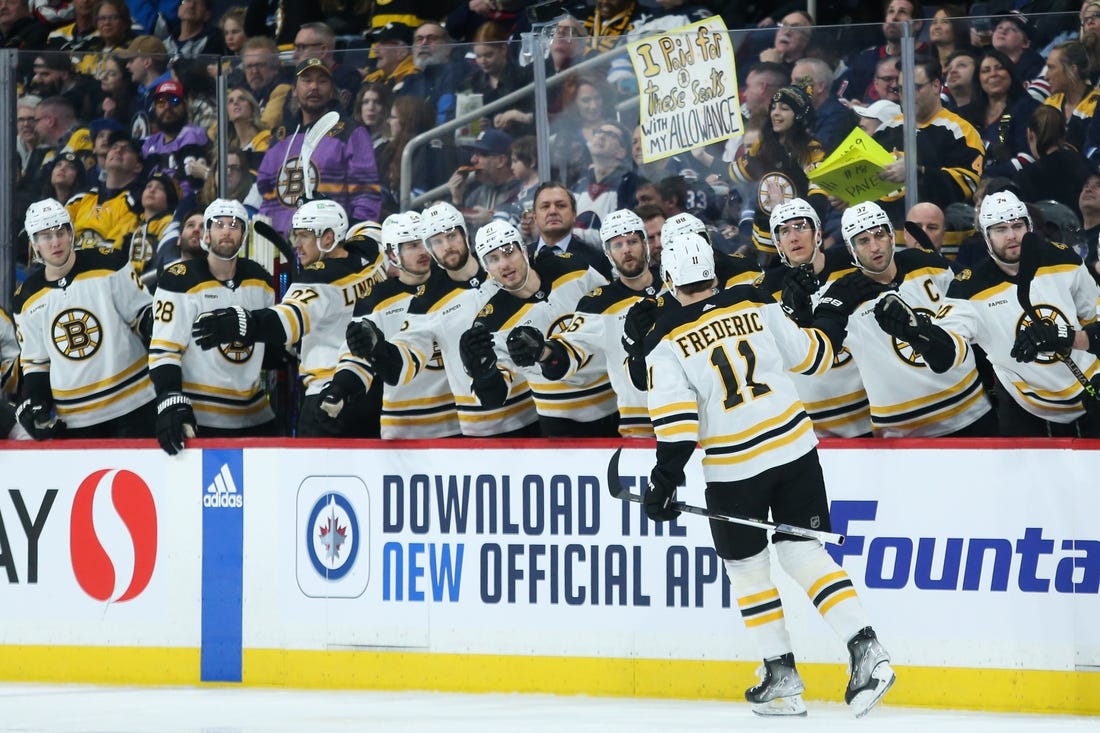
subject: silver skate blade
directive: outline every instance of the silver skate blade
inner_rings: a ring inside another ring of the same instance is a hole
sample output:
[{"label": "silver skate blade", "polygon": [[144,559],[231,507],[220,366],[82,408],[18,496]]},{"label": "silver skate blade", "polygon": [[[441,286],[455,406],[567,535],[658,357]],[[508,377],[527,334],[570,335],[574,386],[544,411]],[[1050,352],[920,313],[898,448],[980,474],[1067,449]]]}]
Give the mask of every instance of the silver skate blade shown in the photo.
[{"label": "silver skate blade", "polygon": [[763,717],[793,716],[800,717],[807,717],[807,710],[801,694],[779,697],[764,703],[755,703],[751,704],[752,711],[755,715]]},{"label": "silver skate blade", "polygon": [[855,696],[850,704],[857,719],[865,716],[882,698],[892,686],[896,680],[896,676],[889,662],[883,661],[878,664],[871,673],[871,677],[876,683],[873,688],[863,690]]}]

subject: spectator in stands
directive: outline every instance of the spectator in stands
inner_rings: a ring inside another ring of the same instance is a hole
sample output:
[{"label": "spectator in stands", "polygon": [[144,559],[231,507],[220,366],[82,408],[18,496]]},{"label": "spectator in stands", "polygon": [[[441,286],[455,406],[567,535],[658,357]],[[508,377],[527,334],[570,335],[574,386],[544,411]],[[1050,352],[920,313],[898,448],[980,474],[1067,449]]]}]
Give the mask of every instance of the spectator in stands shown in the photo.
[{"label": "spectator in stands", "polygon": [[765,62],[754,65],[747,74],[745,84],[742,88],[742,115],[746,130],[762,130],[769,122],[768,109],[776,91],[790,83],[790,77],[786,69],[780,65]]},{"label": "spectator in stands", "polygon": [[1085,259],[1086,268],[1095,281],[1100,285],[1100,255],[1098,255],[1098,244],[1100,244],[1100,169],[1095,166],[1089,166],[1078,199],[1078,207],[1082,217],[1082,231],[1087,247],[1087,253]]},{"label": "spectator in stands", "polygon": [[977,71],[979,55],[977,51],[969,48],[956,51],[951,55],[945,68],[944,106],[956,112],[973,101],[977,89],[978,77]]},{"label": "spectator in stands", "polygon": [[643,10],[635,0],[596,0],[591,14],[581,20],[589,38],[588,48],[590,52],[603,52],[614,48],[620,40],[634,29],[634,25],[643,14]]},{"label": "spectator in stands", "polygon": [[472,172],[461,166],[447,182],[454,205],[461,210],[471,233],[488,222],[498,209],[503,209],[514,200],[519,188],[519,182],[513,175],[510,162],[512,138],[505,133],[495,129],[488,129],[479,134],[470,147]]},{"label": "spectator in stands", "polygon": [[413,38],[413,59],[417,72],[406,77],[393,88],[396,95],[411,95],[423,99],[433,106],[437,123],[441,124],[453,118],[455,113],[456,94],[460,81],[465,75],[464,67],[452,61],[451,56],[453,41],[439,22],[430,21],[417,26]]},{"label": "spectator in stands", "polygon": [[[249,157],[235,146],[231,146],[227,153],[227,188],[225,198],[232,199],[244,203],[250,215],[255,213],[258,207],[252,205],[250,194],[252,187],[255,182],[255,171],[248,167]],[[219,189],[218,180],[219,171],[217,154],[214,154],[212,162],[210,172],[205,181],[199,197],[200,204],[204,207],[219,197]]]},{"label": "spectator in stands", "polygon": [[115,54],[105,60],[100,78],[100,87],[102,94],[100,105],[100,116],[124,126],[137,137],[142,138],[147,135],[149,128],[148,114],[129,73],[122,62]]},{"label": "spectator in stands", "polygon": [[34,57],[33,68],[33,76],[28,91],[44,99],[57,95],[64,96],[72,102],[77,119],[88,120],[97,115],[101,94],[98,83],[92,78],[75,72],[68,52],[46,52]]},{"label": "spectator in stands", "polygon": [[[127,48],[117,53],[117,58],[124,60],[130,78],[136,86],[142,109],[148,109],[150,114],[152,109],[152,92],[160,84],[173,78],[168,68],[169,57],[165,45],[156,37],[147,35],[135,38]],[[134,130],[138,137],[145,138],[152,131],[148,116],[143,123],[144,127]]]},{"label": "spectator in stands", "polygon": [[89,172],[83,159],[70,152],[63,152],[56,156],[53,160],[49,176],[49,184],[46,190],[40,192],[40,198],[52,198],[61,202],[67,202],[74,196],[85,191],[89,188]]},{"label": "spectator in stands", "polygon": [[887,57],[880,60],[875,67],[875,74],[871,85],[863,100],[868,103],[882,99],[900,103],[900,91],[899,84],[900,72],[899,59]]},{"label": "spectator in stands", "polygon": [[165,44],[172,58],[194,59],[201,55],[224,55],[226,51],[225,43],[220,30],[217,26],[211,26],[211,9],[208,0],[181,0],[178,9],[178,25],[167,39]]},{"label": "spectator in stands", "polygon": [[970,33],[967,10],[959,5],[951,4],[946,4],[939,7],[934,14],[928,25],[928,37],[931,47],[929,51],[938,58],[942,68],[947,69],[952,55],[957,51],[970,48]]},{"label": "spectator in stands", "polygon": [[[509,50],[507,31],[497,23],[489,21],[479,26],[473,38],[473,50],[476,66],[464,80],[460,87],[463,92],[481,95],[483,104],[488,104],[529,84],[533,77],[531,67],[519,67]],[[495,126],[514,136],[530,132],[530,125],[521,122],[522,116],[508,114],[511,110],[495,113],[493,120],[483,120],[483,126]],[[531,104],[525,103],[516,108],[517,113],[529,112]]]},{"label": "spectator in stands", "polygon": [[1027,124],[1027,137],[1030,153],[1035,160],[1018,172],[1014,178],[1024,201],[1054,200],[1063,203],[1079,216],[1078,198],[1087,174],[1084,158],[1067,143],[1065,118],[1054,106],[1042,105],[1035,108]]},{"label": "spectator in stands", "polygon": [[775,63],[784,67],[789,75],[796,61],[805,57],[807,46],[813,34],[813,20],[805,10],[794,10],[784,16],[778,24],[773,46],[762,51],[759,55],[759,61],[764,62]]},{"label": "spectator in stands", "polygon": [[1026,127],[1031,112],[1037,104],[1025,91],[1015,65],[1007,55],[993,48],[987,48],[982,53],[979,63],[979,85],[973,102],[958,113],[978,130],[986,149],[983,176],[1012,176],[1028,159]]},{"label": "spectator in stands", "polygon": [[1046,78],[1050,86],[1051,94],[1044,103],[1061,111],[1066,122],[1066,141],[1082,154],[1090,155],[1093,147],[1100,143],[1100,139],[1092,128],[1096,125],[1093,121],[1100,98],[1100,91],[1089,80],[1090,72],[1087,53],[1083,44],[1077,41],[1068,41],[1059,44],[1052,49],[1046,62]]},{"label": "spectator in stands", "polygon": [[1085,47],[1089,60],[1089,68],[1094,74],[1091,81],[1096,82],[1095,73],[1100,67],[1100,0],[1087,0],[1081,6],[1079,18],[1080,19],[1079,40]]},{"label": "spectator in stands", "polygon": [[[940,253],[943,247],[946,232],[944,212],[937,205],[927,202],[920,202],[911,207],[905,218],[907,223],[913,223],[920,227],[927,236],[932,245],[935,252]],[[904,235],[905,246],[909,248],[920,248],[921,244],[905,230]]]},{"label": "spectator in stands", "polygon": [[883,99],[874,102],[866,106],[852,105],[853,112],[857,115],[859,126],[868,134],[873,135],[886,124],[902,114],[901,107],[895,102]]},{"label": "spectator in stands", "polygon": [[378,220],[381,213],[381,188],[373,150],[368,131],[349,117],[341,114],[340,123],[321,139],[313,153],[309,173],[302,170],[299,155],[306,130],[325,114],[339,106],[331,69],[319,58],[309,58],[296,66],[295,98],[300,109],[284,137],[277,134],[264,157],[257,175],[257,187],[263,198],[261,213],[271,217],[273,226],[280,232],[289,232],[292,216],[304,194],[304,175],[316,173],[314,191],[339,203],[352,221]]},{"label": "spectator in stands", "polygon": [[42,100],[35,109],[35,130],[40,144],[56,152],[68,151],[82,153],[91,158],[92,145],[89,131],[76,116],[72,102],[64,96],[54,96]]},{"label": "spectator in stands", "polygon": [[375,60],[375,68],[364,77],[364,83],[384,85],[390,92],[400,82],[417,71],[412,56],[413,29],[403,23],[391,22],[375,29],[371,36],[373,42],[371,47]]},{"label": "spectator in stands", "polygon": [[667,175],[668,167],[668,159],[655,160],[648,163],[644,162],[643,157],[642,132],[641,126],[637,124],[632,131],[631,140],[631,154],[635,170],[640,182],[644,181],[648,182],[657,181]]},{"label": "spectator in stands", "polygon": [[575,199],[577,226],[580,230],[575,234],[592,247],[602,247],[599,231],[605,218],[614,211],[633,205],[637,179],[633,171],[628,132],[616,122],[607,121],[602,124],[588,143],[591,164],[587,172],[573,188]]},{"label": "spectator in stands", "polygon": [[872,84],[878,74],[879,64],[888,57],[896,59],[900,57],[901,49],[901,39],[904,32],[904,22],[909,22],[912,34],[919,35],[922,25],[921,19],[923,11],[918,0],[885,0],[882,30],[885,43],[858,52],[849,58],[845,74],[841,77],[840,84],[843,89],[842,94],[849,99],[873,101],[884,97],[872,90]]},{"label": "spectator in stands", "polygon": [[248,38],[244,28],[246,9],[240,6],[235,6],[226,10],[217,21],[217,26],[223,38],[226,55],[240,55]]},{"label": "spectator in stands", "polygon": [[271,132],[265,129],[260,115],[259,104],[246,88],[235,88],[229,91],[227,99],[227,117],[232,129],[229,133],[228,145],[240,151],[243,156],[247,169],[254,174],[270,144]]},{"label": "spectator in stands", "polygon": [[[27,0],[5,0],[0,6],[0,48],[23,50],[35,50],[44,49],[50,28],[31,15]],[[24,78],[28,75],[22,66],[29,66],[30,58],[20,63],[20,76]]]},{"label": "spectator in stands", "polygon": [[642,204],[635,208],[635,213],[644,221],[649,251],[650,263],[650,268],[659,274],[660,270],[662,246],[661,239],[661,229],[667,220],[661,208],[654,204]]},{"label": "spectator in stands", "polygon": [[108,152],[110,135],[114,132],[128,131],[128,128],[115,120],[107,118],[97,118],[88,125],[93,146],[93,153],[95,157],[95,168],[90,178],[91,182],[101,180],[101,175],[105,168],[106,158]]},{"label": "spectator in stands", "polygon": [[[330,26],[323,22],[314,22],[302,25],[295,36],[293,56],[295,63],[299,65],[308,58],[318,58],[331,70],[332,80],[336,90],[338,104],[341,112],[347,111],[362,82],[362,73],[352,65],[344,62],[343,57],[337,58],[335,34]],[[291,110],[284,107],[283,117],[286,124],[298,110]],[[295,97],[289,94],[288,101],[292,101]]]},{"label": "spectator in stands", "polygon": [[115,246],[127,254],[134,271],[140,276],[159,248],[163,237],[171,224],[179,199],[180,192],[175,180],[163,173],[158,173],[149,177],[142,191],[138,209],[138,217],[134,228],[128,232],[123,232]]},{"label": "spectator in stands", "polygon": [[165,172],[180,184],[182,198],[187,199],[203,185],[202,173],[209,167],[210,153],[210,141],[204,128],[189,123],[185,89],[179,81],[171,80],[161,83],[154,89],[152,97],[153,112],[158,131],[145,139],[142,150],[142,156],[147,166],[147,173]]},{"label": "spectator in stands", "polygon": [[251,36],[242,47],[241,58],[245,80],[250,91],[259,104],[261,122],[266,129],[273,129],[281,122],[283,109],[288,95],[292,88],[290,84],[282,82],[279,77],[279,60],[277,47],[272,39],[266,36]]},{"label": "spectator in stands", "polygon": [[[380,154],[380,167],[384,187],[393,200],[388,203],[389,208],[394,208],[399,197],[401,180],[401,160],[409,140],[435,127],[433,109],[423,100],[410,96],[399,96],[394,99],[389,116],[390,142],[384,146]],[[412,155],[412,179],[409,187],[413,195],[419,195],[447,182],[458,165],[458,155],[450,141],[450,135],[444,135],[415,150]]]},{"label": "spectator in stands", "polygon": [[645,180],[641,180],[636,188],[635,199],[637,206],[650,205],[654,205],[661,209],[661,195],[656,182]]},{"label": "spectator in stands", "polygon": [[614,111],[611,104],[612,95],[608,86],[602,79],[587,76],[579,79],[576,86],[576,93],[570,106],[552,121],[550,149],[552,153],[551,169],[557,172],[557,178],[570,185],[581,177],[591,163],[588,144],[602,124],[614,119]]},{"label": "spectator in stands", "polygon": [[71,52],[85,51],[96,32],[96,26],[95,13],[97,4],[96,0],[73,0],[71,7],[73,13],[72,22],[60,26],[51,31],[48,37],[46,47],[52,50],[65,50]]},{"label": "spectator in stands", "polygon": [[279,45],[290,45],[296,42],[296,33],[305,24],[325,20],[325,12],[321,2],[290,0],[248,0],[245,21],[245,31],[250,38],[261,36],[271,37]]},{"label": "spectator in stands", "polygon": [[135,37],[132,28],[132,22],[130,12],[125,0],[99,0],[96,9],[96,36],[91,39],[84,50],[88,52],[83,57],[78,67],[81,72],[89,74],[97,78],[101,78],[103,61],[111,55],[126,48]]},{"label": "spectator in stands", "polygon": [[835,72],[821,59],[806,56],[793,64],[791,75],[792,81],[810,92],[814,109],[814,122],[813,135],[823,146],[827,154],[832,152],[835,148],[854,128],[857,122],[856,115],[831,92]]},{"label": "spectator in stands", "polygon": [[996,21],[991,43],[992,47],[1009,57],[1017,67],[1020,79],[1026,82],[1038,76],[1043,70],[1044,58],[1031,47],[1034,35],[1034,26],[1025,15],[1016,10],[1013,10]]},{"label": "spectator in stands", "polygon": [[581,262],[595,269],[606,277],[611,277],[611,266],[601,248],[592,248],[573,236],[576,219],[576,203],[572,192],[559,181],[549,181],[540,184],[535,193],[534,203],[535,241],[527,246],[532,263],[545,254],[568,253]]},{"label": "spectator in stands", "polygon": [[[19,179],[29,178],[34,171],[28,166],[36,158],[35,153],[40,139],[35,127],[35,110],[42,99],[34,95],[24,94],[17,99],[17,106],[16,151],[19,158]],[[40,162],[41,155],[37,156]]]},{"label": "spectator in stands", "polygon": [[[941,76],[938,61],[926,56],[915,58],[913,82],[917,128],[918,200],[932,202],[943,208],[954,202],[971,200],[983,170],[985,147],[977,131],[965,119],[943,108],[940,98]],[[904,121],[900,116],[881,127],[874,137],[887,151],[901,151]],[[905,178],[905,157],[895,152],[899,159],[886,167],[882,177],[894,183],[903,183]],[[884,199],[883,206],[894,221],[900,221],[904,212],[901,196],[895,195]]]},{"label": "spectator in stands", "polygon": [[377,155],[381,147],[390,140],[389,123],[389,113],[392,106],[392,99],[389,89],[384,84],[366,82],[360,89],[352,108],[352,117],[366,128],[371,136],[372,142]]},{"label": "spectator in stands", "polygon": [[110,135],[103,182],[84,193],[76,195],[66,205],[72,219],[75,245],[78,249],[103,246],[113,247],[120,237],[134,229],[137,221],[137,211],[144,183],[140,141],[130,138],[128,132],[115,132]]}]

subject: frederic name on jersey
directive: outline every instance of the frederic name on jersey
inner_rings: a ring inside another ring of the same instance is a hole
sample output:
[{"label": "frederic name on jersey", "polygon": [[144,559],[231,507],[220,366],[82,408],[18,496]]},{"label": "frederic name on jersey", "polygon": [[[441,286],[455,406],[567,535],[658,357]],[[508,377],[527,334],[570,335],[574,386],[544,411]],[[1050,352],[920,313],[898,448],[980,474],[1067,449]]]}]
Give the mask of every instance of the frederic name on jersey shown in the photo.
[{"label": "frederic name on jersey", "polygon": [[706,349],[722,339],[741,336],[746,336],[754,332],[762,332],[764,328],[759,318],[759,313],[755,311],[742,314],[731,314],[710,320],[681,335],[674,336],[674,340],[681,350],[684,357],[697,353]]}]

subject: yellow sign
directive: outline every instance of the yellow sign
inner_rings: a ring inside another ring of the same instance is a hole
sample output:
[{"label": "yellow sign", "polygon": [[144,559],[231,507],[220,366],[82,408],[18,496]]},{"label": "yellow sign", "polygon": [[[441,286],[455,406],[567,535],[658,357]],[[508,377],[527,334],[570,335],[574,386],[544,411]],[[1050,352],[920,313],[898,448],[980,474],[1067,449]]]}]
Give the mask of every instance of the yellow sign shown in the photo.
[{"label": "yellow sign", "polygon": [[665,33],[647,37],[628,45],[628,51],[639,85],[640,118],[643,162],[652,162],[740,134],[743,130],[733,49],[725,24],[718,15]]},{"label": "yellow sign", "polygon": [[894,156],[889,153],[863,130],[857,126],[827,159],[808,174],[808,178],[830,194],[851,204],[878,199],[898,189],[898,184],[882,179],[879,175],[885,167],[895,161]]}]

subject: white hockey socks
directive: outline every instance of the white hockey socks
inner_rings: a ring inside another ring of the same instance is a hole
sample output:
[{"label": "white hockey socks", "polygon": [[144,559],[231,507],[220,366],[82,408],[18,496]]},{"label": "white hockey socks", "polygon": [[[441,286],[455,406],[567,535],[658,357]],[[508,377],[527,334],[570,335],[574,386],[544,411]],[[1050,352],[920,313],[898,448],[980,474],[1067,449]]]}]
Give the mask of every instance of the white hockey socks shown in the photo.
[{"label": "white hockey socks", "polygon": [[845,643],[870,623],[851,580],[848,575],[828,554],[819,541],[782,541],[774,543],[781,566],[807,593],[817,610],[838,636]]},{"label": "white hockey socks", "polygon": [[770,576],[770,563],[768,549],[766,548],[759,553],[743,560],[723,560],[745,625],[755,640],[763,659],[771,659],[792,652],[779,593]]}]

